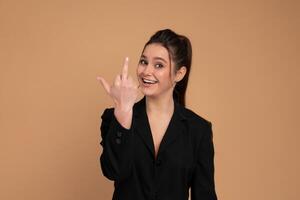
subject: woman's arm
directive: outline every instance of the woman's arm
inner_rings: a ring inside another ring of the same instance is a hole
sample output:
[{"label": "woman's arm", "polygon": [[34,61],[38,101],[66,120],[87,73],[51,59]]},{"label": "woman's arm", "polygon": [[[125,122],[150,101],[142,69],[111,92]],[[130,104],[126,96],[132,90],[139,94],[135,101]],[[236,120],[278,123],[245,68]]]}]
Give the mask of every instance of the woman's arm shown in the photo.
[{"label": "woman's arm", "polygon": [[[120,181],[124,179],[130,175],[131,170],[132,166],[133,152],[133,141],[132,128],[128,129],[125,128],[119,123],[114,114],[114,109],[106,109],[102,115],[101,132],[102,141],[99,143],[102,145],[103,149],[102,153],[100,157],[100,162],[103,175],[109,179],[116,181]],[[132,118],[132,116],[128,116],[128,118]]]},{"label": "woman's arm", "polygon": [[131,77],[128,74],[128,64],[129,60],[127,56],[124,63],[121,74],[116,76],[114,83],[111,85],[102,77],[98,76],[97,78],[100,82],[107,93],[112,99],[115,105],[113,109],[106,109],[102,115],[101,132],[102,139],[101,144],[103,148],[103,151],[100,158],[101,168],[104,175],[111,180],[119,181],[129,176],[131,170],[133,153],[132,119],[133,107],[138,94],[138,87]]},{"label": "woman's arm", "polygon": [[214,172],[214,153],[213,136],[212,129],[210,121],[207,127],[206,127],[202,137],[200,143],[197,154],[197,161],[195,169],[193,176],[191,188],[191,200],[217,200],[217,196],[215,191]]}]

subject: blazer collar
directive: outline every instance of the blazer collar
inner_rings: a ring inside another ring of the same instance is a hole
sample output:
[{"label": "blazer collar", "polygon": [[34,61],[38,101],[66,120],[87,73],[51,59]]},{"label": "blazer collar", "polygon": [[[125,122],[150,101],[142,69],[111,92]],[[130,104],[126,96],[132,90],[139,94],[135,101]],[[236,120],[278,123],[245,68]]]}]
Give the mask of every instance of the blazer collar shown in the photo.
[{"label": "blazer collar", "polygon": [[[154,158],[155,156],[154,144],[153,140],[150,126],[146,111],[145,97],[135,104],[133,111],[133,116],[134,118],[133,123],[134,131],[139,134],[147,147],[150,151]],[[159,155],[164,151],[167,149],[168,145],[169,145],[175,141],[178,137],[178,136],[184,132],[186,116],[184,114],[184,107],[180,106],[178,102],[174,101],[174,112],[172,116],[169,124],[160,144],[159,150],[157,155]]]}]

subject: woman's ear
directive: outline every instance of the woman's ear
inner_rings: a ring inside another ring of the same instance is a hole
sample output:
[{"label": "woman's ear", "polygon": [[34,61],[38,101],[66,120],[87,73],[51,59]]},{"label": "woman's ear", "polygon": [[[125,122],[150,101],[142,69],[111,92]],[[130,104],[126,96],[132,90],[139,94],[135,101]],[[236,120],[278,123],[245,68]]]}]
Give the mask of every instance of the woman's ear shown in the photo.
[{"label": "woman's ear", "polygon": [[176,72],[175,81],[176,82],[180,82],[184,77],[186,73],[187,69],[185,66],[180,67]]}]

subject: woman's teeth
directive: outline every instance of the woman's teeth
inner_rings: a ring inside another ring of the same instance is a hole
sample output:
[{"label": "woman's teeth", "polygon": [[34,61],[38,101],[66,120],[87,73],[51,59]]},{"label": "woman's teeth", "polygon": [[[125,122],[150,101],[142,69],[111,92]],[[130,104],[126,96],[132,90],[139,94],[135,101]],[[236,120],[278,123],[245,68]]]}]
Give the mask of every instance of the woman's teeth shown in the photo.
[{"label": "woman's teeth", "polygon": [[157,81],[145,79],[142,79],[144,83],[152,84],[157,83]]}]

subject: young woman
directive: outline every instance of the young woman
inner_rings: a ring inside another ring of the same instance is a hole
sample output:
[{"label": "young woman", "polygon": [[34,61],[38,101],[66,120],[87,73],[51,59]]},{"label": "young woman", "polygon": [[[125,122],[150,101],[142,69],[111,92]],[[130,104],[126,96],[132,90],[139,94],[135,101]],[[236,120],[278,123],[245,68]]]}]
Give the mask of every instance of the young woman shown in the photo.
[{"label": "young woman", "polygon": [[[115,104],[114,108],[106,109],[102,115],[101,134],[103,151],[100,158],[101,167],[103,175],[114,182],[115,189],[112,200],[187,200],[189,196],[189,189],[191,189],[191,200],[217,200],[214,181],[214,150],[211,123],[185,107],[185,95],[191,67],[192,51],[189,39],[170,30],[166,29],[156,32],[145,45],[137,68],[138,86],[128,74],[128,58],[126,58],[121,74],[116,77],[113,85],[109,85],[102,77],[97,77]],[[144,98],[135,104],[139,89],[144,94]]]}]

